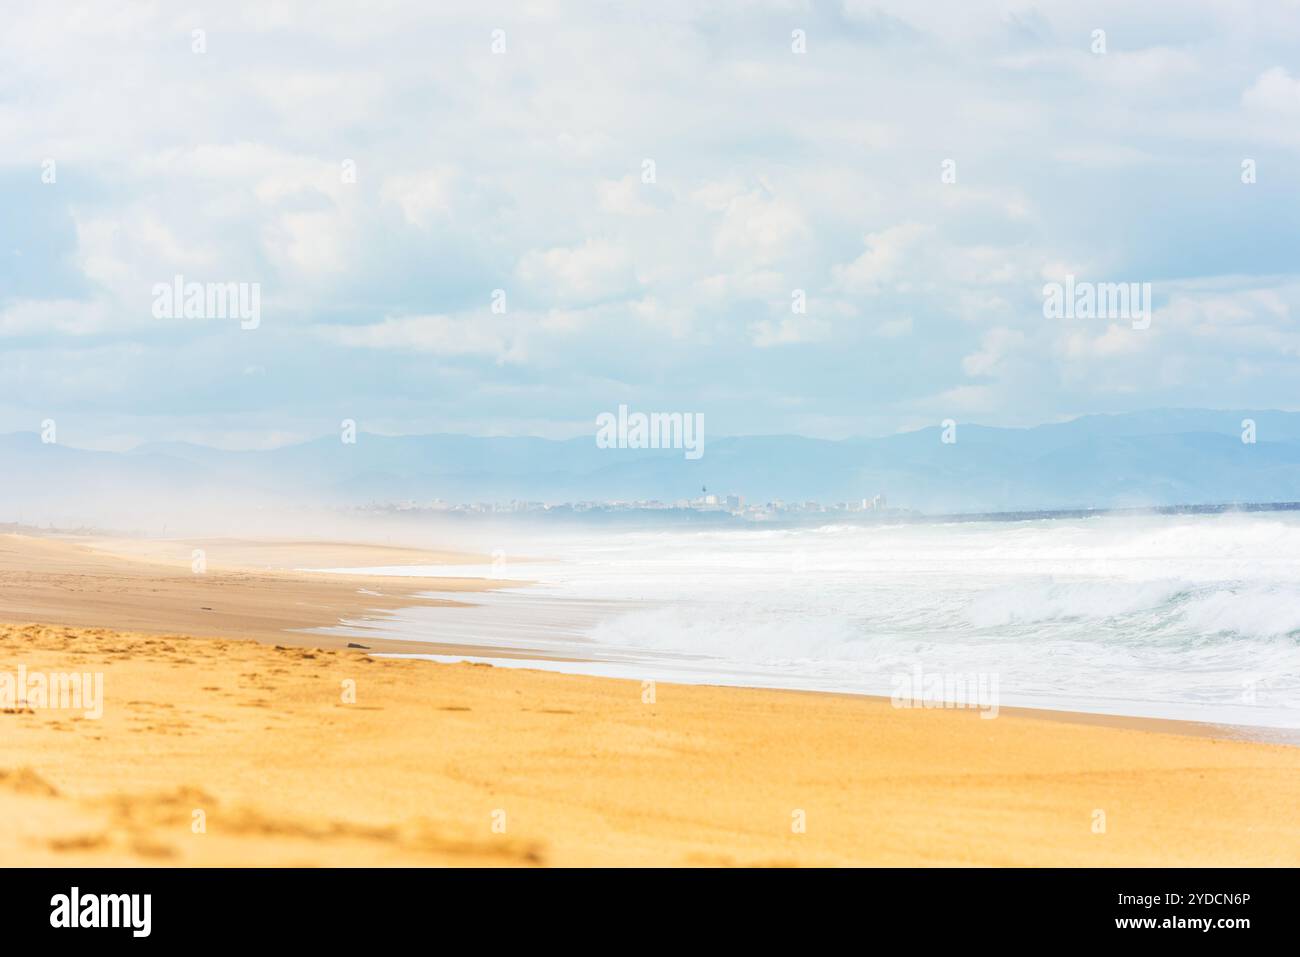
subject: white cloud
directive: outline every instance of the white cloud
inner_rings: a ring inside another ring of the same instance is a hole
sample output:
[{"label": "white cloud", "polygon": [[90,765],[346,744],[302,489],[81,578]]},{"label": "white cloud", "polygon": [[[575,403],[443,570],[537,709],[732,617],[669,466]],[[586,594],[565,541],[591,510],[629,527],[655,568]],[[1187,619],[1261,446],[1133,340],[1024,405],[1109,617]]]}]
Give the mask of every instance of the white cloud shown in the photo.
[{"label": "white cloud", "polygon": [[554,247],[544,251],[529,251],[520,262],[515,274],[519,279],[543,292],[571,301],[591,301],[627,291],[636,284],[630,257],[620,245],[604,239],[588,239],[580,245],[571,247]]},{"label": "white cloud", "polygon": [[679,306],[663,302],[653,297],[649,297],[630,304],[631,311],[641,321],[653,329],[665,331],[672,337],[678,339],[685,337],[691,332],[693,325],[693,316],[690,310]]},{"label": "white cloud", "polygon": [[1292,115],[1300,113],[1300,79],[1293,78],[1285,68],[1278,66],[1270,69],[1259,75],[1253,84],[1242,95],[1242,103],[1249,109],[1285,115]]},{"label": "white cloud", "polygon": [[57,335],[62,336],[82,336],[100,334],[121,329],[112,312],[103,302],[68,300],[22,300],[13,303],[0,310],[0,337],[39,336]]},{"label": "white cloud", "polygon": [[865,251],[848,265],[836,265],[832,270],[837,286],[851,292],[875,292],[883,284],[895,280],[903,273],[908,255],[932,232],[930,227],[915,223],[903,223],[865,236]]},{"label": "white cloud", "polygon": [[380,323],[352,326],[333,325],[318,327],[321,334],[344,345],[371,349],[406,350],[445,356],[485,356],[501,362],[518,361],[522,358],[512,324],[495,315],[459,318],[443,315],[389,317]]},{"label": "white cloud", "polygon": [[663,201],[664,191],[655,185],[643,183],[638,175],[630,174],[618,180],[603,180],[598,184],[597,189],[601,210],[612,215],[641,217],[652,215],[660,210]]},{"label": "white cloud", "polygon": [[964,357],[962,361],[963,371],[970,376],[994,376],[999,374],[1007,357],[1022,348],[1027,340],[1021,331],[1004,327],[996,327],[987,331],[982,337],[980,350]]},{"label": "white cloud", "polygon": [[714,252],[722,259],[748,267],[772,265],[791,253],[795,244],[809,237],[809,228],[804,214],[793,202],[779,198],[765,185],[743,192],[737,192],[733,184],[716,183],[703,186],[695,194],[696,200],[711,211],[722,213],[722,220],[714,236]]},{"label": "white cloud", "polygon": [[[497,421],[565,418],[573,383],[591,383],[595,366],[631,393],[652,378],[637,351],[650,338],[667,346],[653,361],[657,387],[706,374],[720,394],[749,388],[747,362],[781,361],[753,351],[800,344],[781,391],[802,396],[797,421],[760,394],[726,428],[768,428],[840,415],[850,387],[819,370],[843,357],[847,338],[905,361],[910,399],[888,375],[855,384],[852,399],[931,413],[922,393],[1006,416],[1084,411],[1095,386],[1113,391],[1132,380],[1144,402],[1218,404],[1215,376],[1263,369],[1250,394],[1275,403],[1300,371],[1292,280],[1232,277],[1213,290],[1186,285],[1211,273],[1290,269],[1282,253],[1297,202],[1277,179],[1300,140],[1300,78],[1281,52],[1300,44],[1300,21],[1287,5],[1261,5],[1244,18],[1228,0],[1198,0],[1159,14],[1114,0],[1084,10],[1058,4],[1012,10],[995,2],[876,0],[799,8],[809,31],[810,55],[789,54],[790,4],[758,5],[737,21],[734,9],[691,5],[632,16],[614,5],[527,8],[489,0],[469,11],[396,1],[372,10],[326,0],[308,10],[231,1],[209,23],[209,54],[189,53],[190,16],[154,4],[63,13],[38,4],[13,10],[0,37],[7,86],[20,93],[0,103],[0,175],[6,176],[6,287],[0,294],[0,335],[40,338],[53,358],[60,338],[102,334],[122,339],[121,406],[144,416],[156,406],[159,371],[275,389],[302,343],[283,329],[333,322],[313,343],[312,367],[351,362],[347,349],[384,350],[365,365],[373,395],[438,387],[401,379],[402,353],[488,361],[449,363],[465,396],[527,396],[527,409],[491,412]],[[151,285],[178,272],[193,280],[259,280],[271,322],[221,356],[160,350],[148,308]],[[1089,279],[1184,276],[1146,333],[1043,326],[1040,285],[1067,272]],[[321,374],[267,399],[268,424],[296,403],[318,409],[331,378]],[[1235,164],[1259,152],[1260,184],[1243,187]],[[509,316],[489,315],[484,297],[497,286],[509,291]],[[490,29],[506,24],[509,54],[490,54]],[[59,184],[39,184],[42,158],[58,159]],[[805,318],[788,314],[794,288],[814,304]],[[1105,26],[1109,53],[1088,53],[1090,31]],[[895,79],[921,58],[933,66],[900,88]],[[194,415],[220,401],[212,389],[194,391]],[[957,160],[958,184],[940,184],[939,162]],[[642,158],[656,158],[658,183],[640,183]],[[357,183],[341,182],[342,160],[357,162]],[[969,390],[970,375],[994,377],[990,389]],[[410,407],[394,400],[385,413],[397,422]],[[1189,241],[1199,229],[1215,229],[1215,243]],[[1157,184],[1161,213],[1145,216]]]},{"label": "white cloud", "polygon": [[350,266],[349,251],[354,233],[348,221],[335,210],[319,211],[282,213],[264,226],[261,233],[262,246],[269,258],[283,269],[316,278],[336,276]]},{"label": "white cloud", "polygon": [[401,209],[404,219],[412,225],[422,229],[428,229],[436,222],[445,218],[451,209],[454,185],[454,173],[446,169],[432,169],[413,174],[394,176],[386,180],[381,189],[381,196],[384,201],[396,204]]},{"label": "white cloud", "polygon": [[790,316],[785,318],[760,320],[751,324],[750,329],[751,340],[754,346],[761,348],[823,341],[829,337],[831,330],[831,325],[829,321],[806,316]]}]

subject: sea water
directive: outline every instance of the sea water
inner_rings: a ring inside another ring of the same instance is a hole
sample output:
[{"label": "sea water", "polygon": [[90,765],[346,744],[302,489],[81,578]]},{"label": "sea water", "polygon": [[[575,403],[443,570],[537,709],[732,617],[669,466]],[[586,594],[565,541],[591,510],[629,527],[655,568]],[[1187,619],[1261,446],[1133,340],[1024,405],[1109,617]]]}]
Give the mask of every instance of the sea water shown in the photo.
[{"label": "sea water", "polygon": [[1300,729],[1300,516],[1274,513],[1207,516],[1117,516],[1072,520],[850,525],[792,528],[750,526],[652,531],[570,530],[518,543],[522,553],[548,555],[542,563],[496,559],[493,565],[382,569],[391,574],[491,576],[536,582],[491,593],[453,596],[474,603],[472,608],[422,607],[360,629],[352,622],[337,631],[482,646],[481,659],[504,664],[499,648],[531,649],[551,659],[544,667],[652,680],[706,682],[899,696],[915,675],[947,677],[957,684],[983,675],[995,684],[1000,704]]}]

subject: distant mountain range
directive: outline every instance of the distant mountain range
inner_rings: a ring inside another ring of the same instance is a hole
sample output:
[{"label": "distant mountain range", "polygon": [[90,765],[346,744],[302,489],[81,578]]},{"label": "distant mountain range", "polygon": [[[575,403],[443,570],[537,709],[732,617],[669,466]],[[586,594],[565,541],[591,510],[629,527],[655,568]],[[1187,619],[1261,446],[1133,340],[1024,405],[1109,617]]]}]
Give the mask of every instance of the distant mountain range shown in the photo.
[{"label": "distant mountain range", "polygon": [[[699,460],[687,460],[682,451],[599,449],[593,436],[557,442],[533,437],[494,438],[459,435],[383,436],[361,433],[353,445],[331,437],[266,451],[226,451],[184,443],[153,443],[122,453],[90,451],[41,442],[35,433],[0,435],[0,522],[77,513],[129,501],[136,509],[193,508],[206,505],[351,505],[408,500],[449,502],[673,500],[698,497],[703,486],[720,495],[736,493],[752,504],[774,500],[856,501],[883,493],[890,505],[930,512],[953,512],[1300,500],[1300,413],[1266,411],[1159,410],[1116,415],[1094,415],[1024,430],[957,424],[955,444],[944,444],[940,426],[884,437],[835,441],[784,435],[707,438]],[[1255,421],[1256,442],[1242,442],[1243,419]]]}]

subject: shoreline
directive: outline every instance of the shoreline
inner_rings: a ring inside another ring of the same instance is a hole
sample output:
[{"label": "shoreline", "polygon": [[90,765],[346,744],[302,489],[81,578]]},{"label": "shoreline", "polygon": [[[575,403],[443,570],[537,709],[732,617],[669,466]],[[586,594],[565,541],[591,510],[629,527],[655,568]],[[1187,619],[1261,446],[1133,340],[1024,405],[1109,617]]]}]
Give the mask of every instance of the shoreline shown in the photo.
[{"label": "shoreline", "polygon": [[[1300,729],[1137,715],[1073,709],[999,704],[997,713],[1048,721],[1231,741],[1246,741],[1288,747],[1300,747]],[[596,660],[561,657],[496,656],[481,653],[490,649],[480,648],[477,654],[435,654],[388,652],[376,653],[375,657],[398,660],[420,660],[443,664],[464,662],[507,668],[530,669],[569,676],[621,681],[655,680],[659,683],[724,690],[748,690],[819,696],[834,696],[871,701],[894,707],[891,696],[864,692],[801,688],[755,683],[724,683],[707,680],[682,681],[671,678],[644,679],[632,676],[535,667],[544,662],[590,664],[600,664]],[[926,707],[911,706],[897,710],[930,711],[962,711],[979,715],[979,707],[943,704]]]},{"label": "shoreline", "polygon": [[[472,594],[502,587],[506,582],[472,578],[414,579],[396,576],[336,575],[293,570],[309,554],[333,554],[354,559],[398,558],[412,564],[454,564],[475,556],[395,546],[333,542],[196,539],[165,540],[9,534],[0,534],[0,621],[88,627],[111,625],[127,630],[160,634],[176,633],[225,638],[250,638],[267,643],[300,646],[346,647],[350,639],[309,632],[347,619],[378,622],[404,608],[465,606]],[[432,642],[415,642],[374,636],[363,640],[375,650],[460,653],[472,649]],[[432,589],[466,598],[424,597]],[[202,571],[195,571],[195,550],[202,551]],[[525,649],[506,649],[507,655],[527,653]]]},{"label": "shoreline", "polygon": [[[330,557],[355,569],[370,561],[418,566],[483,564],[484,556],[401,546],[331,541],[200,538],[170,540],[0,533],[0,622],[96,628],[106,626],[154,634],[183,634],[220,639],[250,638],[266,644],[313,648],[362,650],[377,656],[499,660],[523,668],[530,662],[602,664],[599,659],[552,652],[522,643],[501,646],[386,637],[366,633],[398,618],[404,610],[426,607],[472,607],[474,595],[533,584],[525,580],[364,574],[303,569]],[[1068,723],[1300,746],[1300,729],[1007,704],[998,710]],[[859,692],[703,681],[682,681],[710,688],[744,688],[805,694],[839,695],[888,702],[888,696]],[[203,548],[208,567],[202,575],[192,572],[193,549]],[[556,670],[560,674],[584,677],[584,672]],[[605,675],[610,680],[636,680]]]},{"label": "shoreline", "polygon": [[[194,542],[114,544],[0,536],[0,619],[19,617],[29,608],[72,622],[0,624],[0,673],[102,675],[102,716],[20,704],[0,710],[0,852],[16,864],[100,866],[977,865],[1027,866],[1300,865],[1300,748],[1250,741],[1191,723],[1005,708],[991,721],[972,709],[894,709],[888,699],[863,695],[638,681],[540,670],[535,659],[502,666],[393,658],[392,651],[479,657],[484,649],[376,639],[357,641],[283,629],[355,614],[378,618],[412,604],[403,588],[424,592],[432,581],[281,572],[305,543],[207,543],[208,569],[193,575],[185,559]],[[514,582],[460,579],[448,608]],[[397,555],[389,546],[336,546],[352,556]],[[412,551],[407,557],[429,565],[431,554]]]}]

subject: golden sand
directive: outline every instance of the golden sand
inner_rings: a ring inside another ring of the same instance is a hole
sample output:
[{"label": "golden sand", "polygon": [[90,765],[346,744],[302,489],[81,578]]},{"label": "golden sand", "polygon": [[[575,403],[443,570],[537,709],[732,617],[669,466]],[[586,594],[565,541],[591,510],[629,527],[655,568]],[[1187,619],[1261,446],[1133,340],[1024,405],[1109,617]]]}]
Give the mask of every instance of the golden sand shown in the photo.
[{"label": "golden sand", "polygon": [[[894,709],[887,701],[853,696],[657,684],[651,696],[639,682],[470,665],[372,658],[361,652],[46,624],[0,625],[0,672],[103,672],[104,709],[100,720],[69,710],[14,708],[0,714],[0,862],[18,865],[627,865],[932,865],[1297,865],[1300,857],[1300,748],[1045,719],[1005,710],[991,721],[972,711]],[[159,613],[185,617],[193,586],[165,563],[156,566],[153,604],[142,564],[103,567],[73,545],[8,541],[9,550],[42,555],[49,566],[29,572],[40,602],[71,619],[118,623]],[[316,578],[268,575],[245,582],[254,600],[243,634],[261,634],[316,588]],[[13,568],[0,563],[5,609],[22,606]],[[114,573],[130,591],[90,597]],[[235,595],[239,580],[220,586]]]},{"label": "golden sand", "polygon": [[[109,538],[73,539],[0,533],[0,621],[114,627],[131,630],[254,639],[288,644],[344,647],[352,638],[302,633],[298,630],[334,626],[342,620],[375,619],[402,607],[457,604],[451,600],[420,597],[423,591],[478,593],[503,583],[483,579],[345,575],[294,571],[304,566],[363,567],[465,563],[476,560],[470,556],[400,547],[330,542],[258,542],[205,539],[166,542]],[[375,651],[469,653],[467,647],[370,637],[363,642]],[[196,549],[203,553],[203,572],[196,574],[192,557]],[[525,649],[506,649],[503,656],[525,654]]]}]

